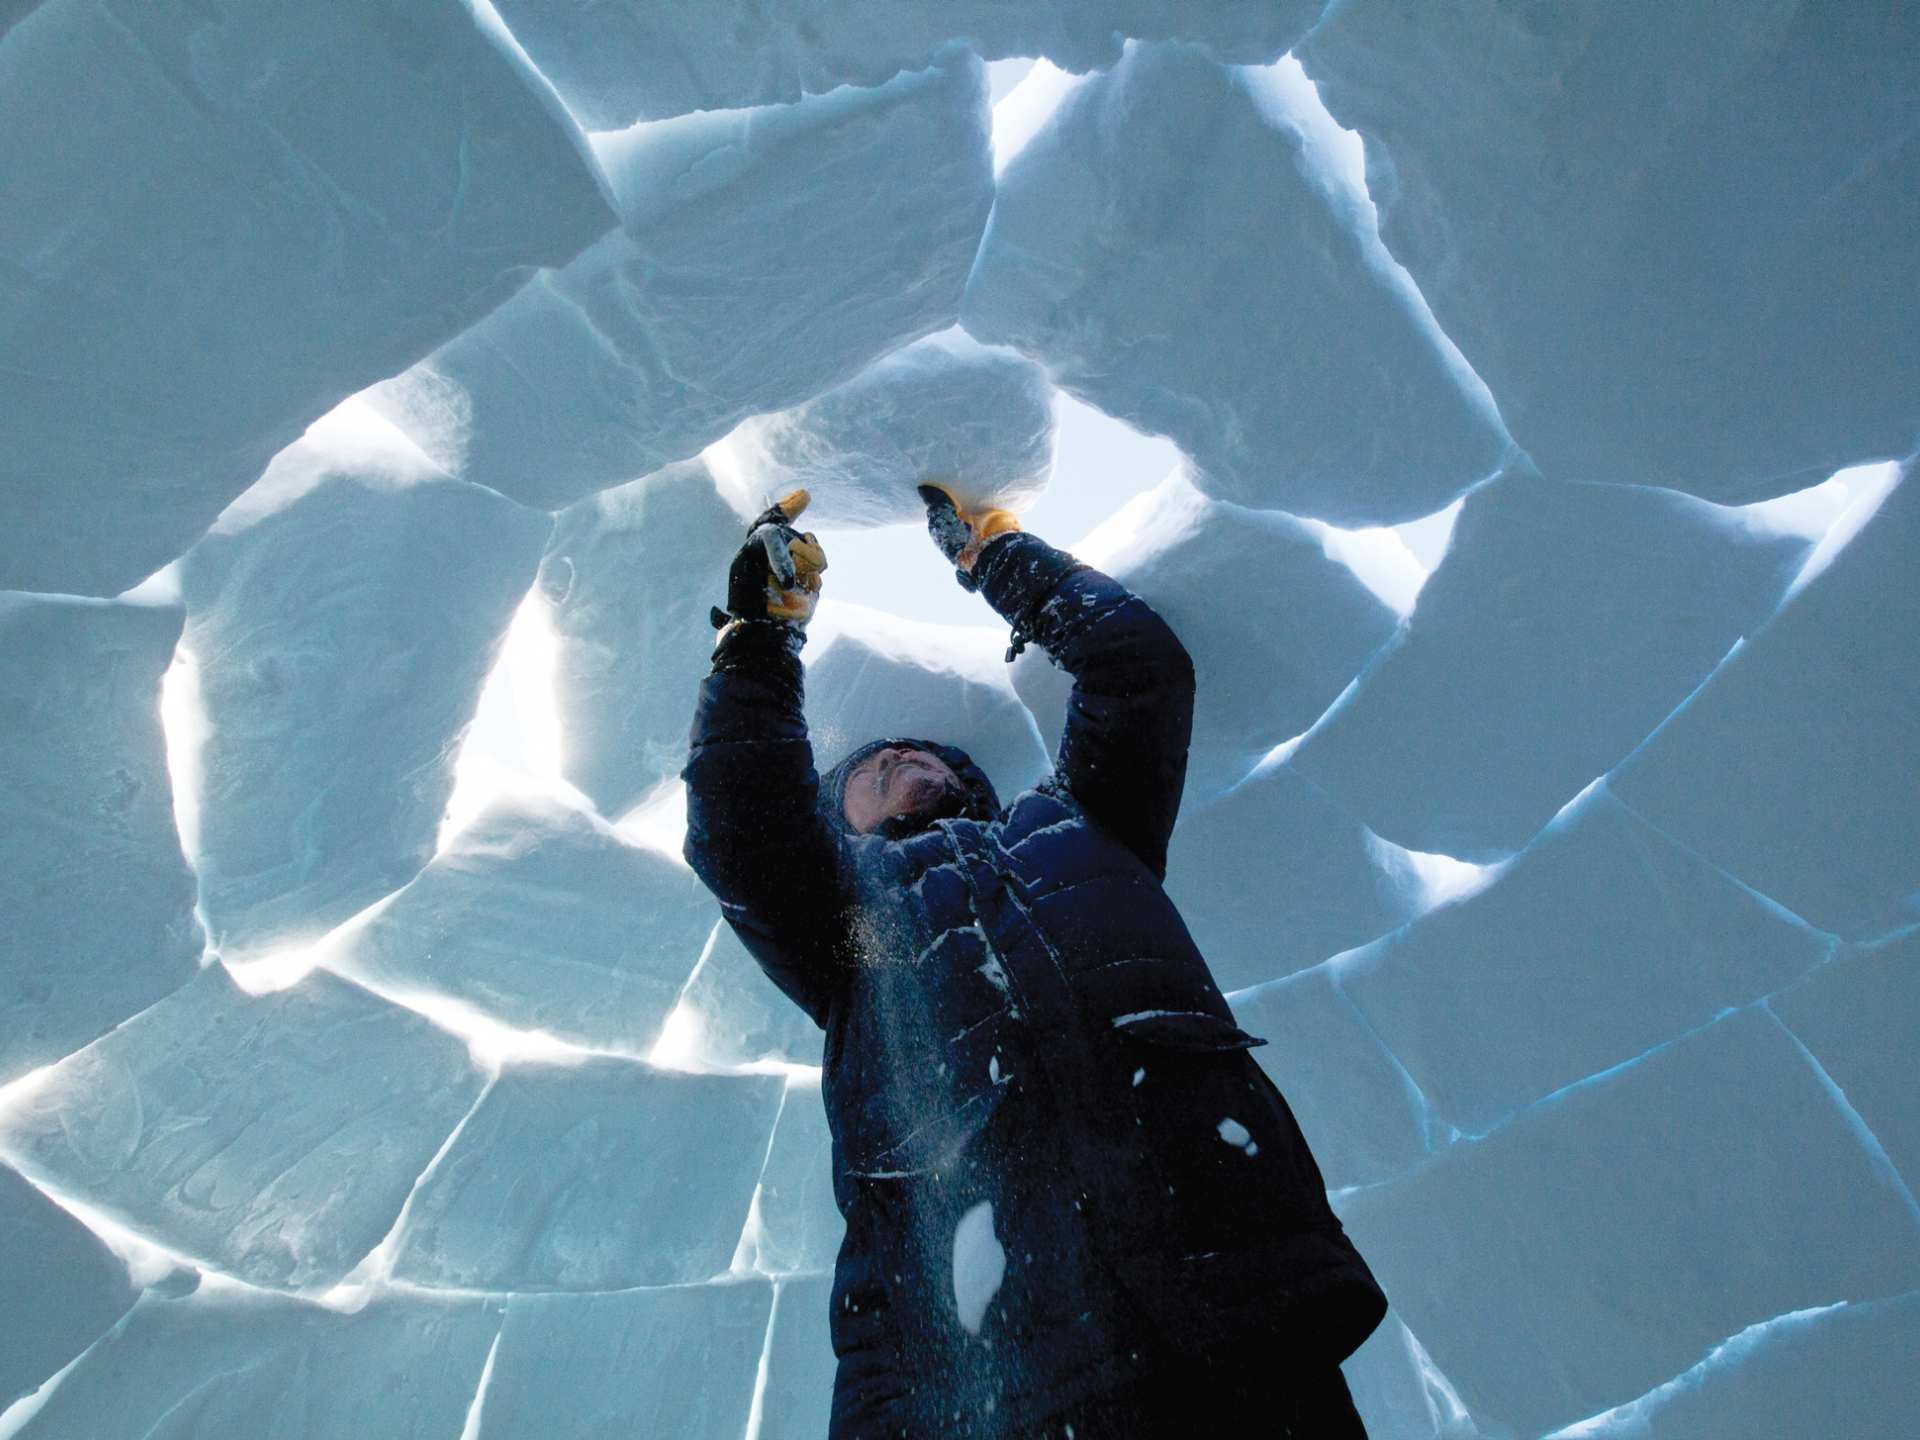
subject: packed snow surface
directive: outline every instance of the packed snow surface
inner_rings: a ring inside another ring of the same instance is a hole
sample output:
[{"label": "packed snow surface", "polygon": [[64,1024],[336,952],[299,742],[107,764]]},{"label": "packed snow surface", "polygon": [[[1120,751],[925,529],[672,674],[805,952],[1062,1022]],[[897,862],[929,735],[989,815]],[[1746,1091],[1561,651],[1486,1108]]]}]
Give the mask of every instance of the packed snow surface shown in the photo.
[{"label": "packed snow surface", "polygon": [[8,441],[0,466],[0,587],[113,595],[175,558],[311,422],[354,391],[397,372],[483,317],[546,267],[562,265],[614,224],[609,193],[582,134],[507,36],[481,21],[467,0],[272,0],[218,8],[170,0],[53,0],[3,35],[0,54],[0,398]]},{"label": "packed snow surface", "polygon": [[[928,540],[918,481],[991,505],[1134,589],[1180,637],[1198,678],[1193,731],[1164,883],[1392,1307],[1343,1371],[1377,1440],[1908,1440],[1920,1343],[1920,791],[1920,398],[1920,18],[1902,0],[1448,0],[330,0],[0,0],[0,1437],[819,1440],[831,1414],[833,1273],[844,1235],[828,1119],[841,1045],[771,984],[683,859],[687,731],[746,519],[798,486],[830,561],[802,660],[815,772],[882,735],[962,745],[1010,802],[1050,776],[1074,682],[962,585]],[[1007,1106],[1029,1103],[1011,967],[969,926],[901,962],[954,969],[997,1019],[951,1038],[897,1006],[903,1072],[950,1063]],[[1027,1256],[1008,1194],[966,1194],[920,1236],[957,1323],[989,1337],[1011,1273],[1075,1294],[1074,1256]],[[1191,994],[1130,989],[1103,969],[1122,1029],[1218,1029]],[[1200,1164],[1247,1165],[1251,1115],[1225,1105],[1180,1135]],[[935,1123],[865,1183],[891,1196],[970,1135]],[[1174,1069],[1129,1053],[1112,1081],[1153,1097]]]}]

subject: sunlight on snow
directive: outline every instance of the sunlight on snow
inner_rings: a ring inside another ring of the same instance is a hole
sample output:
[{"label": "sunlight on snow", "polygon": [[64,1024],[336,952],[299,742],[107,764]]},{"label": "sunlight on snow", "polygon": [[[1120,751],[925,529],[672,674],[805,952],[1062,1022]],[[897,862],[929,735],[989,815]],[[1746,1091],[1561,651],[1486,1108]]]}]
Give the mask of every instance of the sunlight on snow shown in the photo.
[{"label": "sunlight on snow", "polygon": [[197,664],[192,654],[181,644],[162,679],[160,713],[165,752],[171,784],[175,820],[184,857],[192,867],[199,864],[201,756],[210,728],[204,704]]},{"label": "sunlight on snow", "polygon": [[686,828],[687,796],[685,783],[677,778],[660,783],[615,823],[614,829],[622,838],[658,851],[683,867],[687,865],[682,851]]},{"label": "sunlight on snow", "polygon": [[1900,466],[1897,461],[1844,469],[1833,478],[1844,490],[1847,502],[1824,532],[1783,599],[1783,606],[1820,575],[1869,522],[1900,480]]},{"label": "sunlight on snow", "polygon": [[1070,93],[1089,78],[1064,71],[1040,58],[1022,80],[993,107],[990,141],[996,178],[1004,170],[1009,161],[1034,138]]},{"label": "sunlight on snow", "polygon": [[455,787],[436,844],[440,853],[494,799],[502,794],[545,795],[588,809],[590,805],[562,776],[562,730],[554,686],[559,645],[547,600],[535,589],[528,594],[517,611],[485,686],[456,764]]}]

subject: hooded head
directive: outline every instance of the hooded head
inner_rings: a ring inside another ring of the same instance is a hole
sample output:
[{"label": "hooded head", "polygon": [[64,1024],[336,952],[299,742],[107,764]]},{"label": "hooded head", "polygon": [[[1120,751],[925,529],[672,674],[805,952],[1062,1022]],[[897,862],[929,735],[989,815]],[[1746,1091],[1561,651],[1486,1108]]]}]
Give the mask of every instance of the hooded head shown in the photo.
[{"label": "hooded head", "polygon": [[965,817],[983,821],[992,819],[999,811],[997,796],[988,778],[963,749],[919,738],[891,737],[871,741],[848,754],[821,777],[818,808],[831,827],[846,834],[858,833],[845,812],[846,787],[853,772],[865,761],[885,748],[913,748],[931,754],[943,762],[959,780],[959,789],[946,795],[930,809],[881,821],[871,832],[895,840],[925,828],[935,819]]}]

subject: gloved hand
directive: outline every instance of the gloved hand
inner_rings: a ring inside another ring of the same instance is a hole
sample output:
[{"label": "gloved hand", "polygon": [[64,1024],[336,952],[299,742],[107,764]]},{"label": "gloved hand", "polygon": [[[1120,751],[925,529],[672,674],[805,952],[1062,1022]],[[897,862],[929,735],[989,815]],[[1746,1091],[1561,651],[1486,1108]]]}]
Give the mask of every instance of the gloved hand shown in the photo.
[{"label": "gloved hand", "polygon": [[746,540],[730,565],[726,610],[713,607],[709,617],[717,630],[739,621],[777,619],[802,627],[811,619],[821,588],[821,573],[828,565],[823,551],[812,532],[800,532],[791,523],[805,510],[810,498],[806,489],[795,489],[753,520]]},{"label": "gloved hand", "polygon": [[929,531],[940,550],[964,575],[969,576],[982,549],[994,536],[1020,530],[1019,521],[1013,513],[1004,509],[992,508],[971,512],[961,509],[950,491],[938,483],[925,483],[916,488],[927,507]]}]

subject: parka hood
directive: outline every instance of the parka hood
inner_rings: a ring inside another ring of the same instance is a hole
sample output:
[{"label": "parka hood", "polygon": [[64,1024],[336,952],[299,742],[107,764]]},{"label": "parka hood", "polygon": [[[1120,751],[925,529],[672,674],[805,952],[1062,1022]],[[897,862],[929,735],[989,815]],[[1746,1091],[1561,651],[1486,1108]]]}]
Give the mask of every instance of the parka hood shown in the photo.
[{"label": "parka hood", "polygon": [[[852,751],[820,777],[819,810],[831,828],[849,835],[857,833],[844,814],[845,787],[853,770],[869,756],[886,747],[914,748],[934,755],[957,774],[967,797],[958,815],[985,822],[997,817],[1000,807],[993,784],[965,750],[958,747],[915,737],[885,737],[868,742]],[[932,821],[888,820],[873,833],[897,840],[923,828]]]}]

